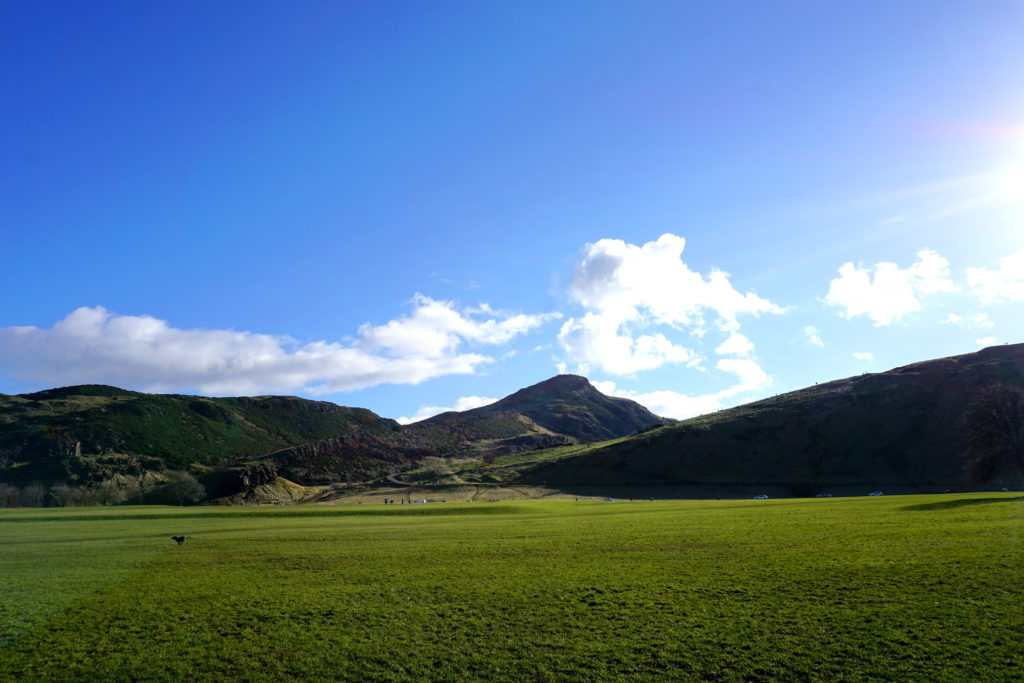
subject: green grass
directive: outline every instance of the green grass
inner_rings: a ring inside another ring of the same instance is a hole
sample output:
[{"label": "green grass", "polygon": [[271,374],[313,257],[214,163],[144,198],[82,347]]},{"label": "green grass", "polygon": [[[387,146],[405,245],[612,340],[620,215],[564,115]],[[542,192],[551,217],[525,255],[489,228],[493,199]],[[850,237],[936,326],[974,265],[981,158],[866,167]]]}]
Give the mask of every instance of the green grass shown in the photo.
[{"label": "green grass", "polygon": [[[628,680],[661,679],[748,681],[789,680],[1021,680],[1024,676],[1024,501],[1017,493],[845,499],[615,503],[573,502],[475,503],[417,506],[301,506],[285,508],[101,508],[70,510],[0,510],[0,680],[277,680],[289,677],[329,680]],[[167,537],[182,533],[193,538],[180,548]]]},{"label": "green grass", "polygon": [[426,485],[433,483],[452,483],[452,479],[465,483],[496,482],[514,482],[522,472],[536,466],[594,452],[598,449],[624,442],[628,437],[622,437],[590,444],[579,443],[525,451],[490,458],[472,457],[425,458],[417,467],[398,473],[401,480]]}]

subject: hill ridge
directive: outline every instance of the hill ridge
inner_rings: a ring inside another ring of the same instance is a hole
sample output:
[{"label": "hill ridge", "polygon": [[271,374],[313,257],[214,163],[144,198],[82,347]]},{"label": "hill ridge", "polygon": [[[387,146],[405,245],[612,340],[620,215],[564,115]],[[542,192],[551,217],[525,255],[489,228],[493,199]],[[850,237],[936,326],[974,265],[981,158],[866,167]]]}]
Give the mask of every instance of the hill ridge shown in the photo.
[{"label": "hill ridge", "polygon": [[[574,486],[622,483],[667,484],[708,492],[727,486],[753,492],[765,488],[784,495],[813,495],[823,489],[851,492],[884,487],[910,493],[965,487],[959,422],[973,396],[990,383],[1004,382],[1024,387],[1024,344],[1008,344],[964,354],[902,365],[884,372],[856,375],[811,386],[683,421],[608,446],[554,462],[544,462],[522,475],[522,482]],[[1003,478],[1003,485],[1012,484],[1012,478]]]}]

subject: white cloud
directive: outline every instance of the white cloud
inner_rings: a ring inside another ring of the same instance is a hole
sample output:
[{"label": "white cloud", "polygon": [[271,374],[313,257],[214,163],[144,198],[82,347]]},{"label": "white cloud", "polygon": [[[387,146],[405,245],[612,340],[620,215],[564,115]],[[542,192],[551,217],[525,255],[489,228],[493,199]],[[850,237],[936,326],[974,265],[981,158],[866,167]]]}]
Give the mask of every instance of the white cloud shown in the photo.
[{"label": "white cloud", "polygon": [[414,415],[410,417],[401,417],[397,418],[397,422],[404,425],[423,420],[445,412],[454,411],[464,411],[492,404],[500,399],[475,396],[468,396],[457,399],[453,406],[448,407],[430,406],[421,406]]},{"label": "white cloud", "polygon": [[803,327],[803,334],[808,344],[817,347],[822,347],[825,345],[820,335],[820,331],[817,327],[810,325]]},{"label": "white cloud", "polygon": [[[666,233],[656,241],[637,246],[620,240],[606,239],[587,245],[572,277],[569,288],[570,298],[588,310],[582,317],[571,318],[564,323],[558,337],[562,348],[584,374],[594,367],[616,375],[626,375],[671,363],[698,364],[701,360],[696,352],[669,339],[665,332],[685,330],[698,339],[706,332],[706,316],[710,314],[717,329],[734,336],[739,330],[738,315],[783,312],[778,306],[752,292],[740,293],[731,284],[727,273],[714,269],[706,276],[692,270],[681,260],[685,239]],[[722,354],[740,352],[746,338],[741,335],[723,344]],[[641,333],[654,326],[665,326],[665,331]]]},{"label": "white cloud", "polygon": [[888,325],[909,313],[921,310],[920,298],[936,293],[954,291],[954,284],[950,278],[949,261],[932,250],[924,249],[917,253],[918,260],[908,268],[902,269],[897,264],[884,262],[875,264],[874,268],[857,266],[850,261],[839,268],[839,277],[832,280],[825,301],[841,309],[841,315],[848,319],[860,316],[869,317],[877,327]]},{"label": "white cloud", "polygon": [[862,361],[869,362],[875,359],[874,355],[870,352],[853,352],[852,356],[856,359]]},{"label": "white cloud", "polygon": [[955,313],[949,313],[943,322],[963,327],[969,329],[989,329],[994,327],[994,323],[986,313],[979,313],[972,316],[962,316]]},{"label": "white cloud", "polygon": [[617,375],[631,374],[643,370],[654,369],[671,362],[695,364],[699,360],[697,355],[691,350],[673,343],[662,333],[634,337],[620,329],[623,323],[613,317],[588,312],[581,319],[569,319],[563,324],[558,337],[563,349],[576,361],[581,372],[585,374],[595,367]]},{"label": "white cloud", "polygon": [[988,304],[994,303],[1024,301],[1024,247],[999,260],[1000,267],[996,269],[976,268],[967,268],[967,281],[972,293],[983,303]]},{"label": "white cloud", "polygon": [[734,332],[721,344],[715,350],[716,354],[721,355],[733,355],[743,357],[749,356],[753,353],[755,348],[751,340],[741,333]]},{"label": "white cloud", "polygon": [[[399,356],[421,356],[434,358],[452,354],[461,343],[466,341],[484,344],[501,344],[536,327],[546,320],[561,317],[557,314],[501,316],[486,304],[461,311],[456,310],[452,302],[435,300],[418,294],[413,298],[414,310],[412,315],[398,318],[377,327],[367,323],[359,328],[359,346]],[[473,317],[479,315],[494,316],[484,321]]]},{"label": "white cloud", "polygon": [[981,347],[987,347],[992,346],[998,344],[998,339],[993,336],[987,336],[980,338],[976,339],[976,344]]},{"label": "white cloud", "polygon": [[50,385],[105,383],[150,391],[193,390],[212,395],[296,392],[319,394],[356,390],[384,383],[413,384],[444,375],[473,373],[493,358],[463,349],[464,344],[501,344],[540,325],[552,315],[509,315],[457,310],[454,304],[416,295],[411,313],[379,326],[361,325],[357,339],[349,344],[321,341],[302,344],[286,337],[231,330],[178,329],[155,317],[117,315],[101,307],[80,307],[48,329],[33,327],[0,327],[0,366],[10,377]]},{"label": "white cloud", "polygon": [[[738,382],[726,389],[712,393],[700,395],[689,395],[669,390],[663,390],[648,392],[638,392],[618,389],[615,383],[610,381],[594,382],[594,386],[607,395],[629,398],[640,403],[658,415],[680,419],[713,412],[743,401],[738,399],[741,394],[749,394],[762,391],[772,385],[772,379],[756,362],[746,359],[720,359],[716,364],[716,369],[737,375]],[[745,400],[753,400],[756,396],[748,396]]]}]

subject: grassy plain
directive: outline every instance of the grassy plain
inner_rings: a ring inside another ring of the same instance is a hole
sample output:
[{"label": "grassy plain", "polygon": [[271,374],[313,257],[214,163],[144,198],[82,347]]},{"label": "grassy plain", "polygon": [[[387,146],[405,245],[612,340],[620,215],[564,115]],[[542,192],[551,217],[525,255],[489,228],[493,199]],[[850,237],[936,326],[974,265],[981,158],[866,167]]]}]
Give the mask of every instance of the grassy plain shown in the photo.
[{"label": "grassy plain", "polygon": [[[290,677],[329,680],[858,680],[1024,680],[1024,499],[1013,493],[843,499],[643,502],[541,501],[408,505],[0,510],[0,680],[278,680]],[[168,538],[177,533],[193,536],[180,548]]]}]

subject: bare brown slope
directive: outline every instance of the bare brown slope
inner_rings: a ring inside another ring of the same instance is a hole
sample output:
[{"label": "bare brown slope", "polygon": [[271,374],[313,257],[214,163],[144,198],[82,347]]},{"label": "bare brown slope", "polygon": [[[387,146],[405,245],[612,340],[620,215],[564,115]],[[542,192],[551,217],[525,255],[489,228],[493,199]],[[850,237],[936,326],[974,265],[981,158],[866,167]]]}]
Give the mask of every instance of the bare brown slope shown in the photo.
[{"label": "bare brown slope", "polygon": [[975,353],[912,364],[883,373],[863,375],[835,381],[671,425],[583,455],[539,467],[524,476],[524,482],[545,482],[550,485],[660,484],[742,490],[759,487],[779,493],[810,495],[826,489],[839,494],[872,490],[929,491],[963,486],[960,420],[969,402],[984,386],[998,381],[1024,385],[1024,344],[991,347]]}]

